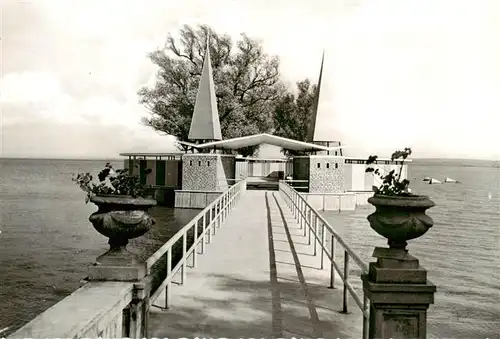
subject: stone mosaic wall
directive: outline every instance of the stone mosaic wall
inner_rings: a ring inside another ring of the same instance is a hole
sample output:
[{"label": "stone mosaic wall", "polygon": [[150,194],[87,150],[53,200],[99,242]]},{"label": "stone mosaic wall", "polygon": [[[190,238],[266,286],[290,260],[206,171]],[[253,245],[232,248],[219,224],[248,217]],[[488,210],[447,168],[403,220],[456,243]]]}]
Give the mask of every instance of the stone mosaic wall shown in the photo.
[{"label": "stone mosaic wall", "polygon": [[182,177],[182,190],[204,190],[215,191],[217,188],[217,181],[218,155],[215,154],[211,155],[187,154],[183,155],[183,162],[182,166],[183,170]]},{"label": "stone mosaic wall", "polygon": [[345,171],[345,161],[343,157],[327,156],[314,155],[310,157],[309,190],[310,193],[340,193],[346,190],[344,169]]}]

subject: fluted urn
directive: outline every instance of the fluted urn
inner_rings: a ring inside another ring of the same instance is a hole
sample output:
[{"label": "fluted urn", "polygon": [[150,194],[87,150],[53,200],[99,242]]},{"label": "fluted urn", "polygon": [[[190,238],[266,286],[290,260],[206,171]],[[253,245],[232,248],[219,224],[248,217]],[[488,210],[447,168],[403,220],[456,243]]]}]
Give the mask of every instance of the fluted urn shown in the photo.
[{"label": "fluted urn", "polygon": [[417,195],[401,196],[389,196],[376,194],[367,201],[375,207],[376,211],[367,217],[372,229],[382,236],[388,239],[388,244],[391,249],[406,249],[407,241],[419,237],[426,233],[433,224],[432,218],[425,214],[426,210],[436,205],[428,196]]},{"label": "fluted urn", "polygon": [[98,210],[89,217],[90,222],[99,233],[109,238],[110,249],[105,253],[97,258],[97,264],[112,266],[133,266],[139,263],[137,255],[127,251],[126,246],[130,239],[136,238],[141,236],[148,232],[155,223],[155,219],[148,214],[148,209],[156,205],[156,200],[122,195],[97,195],[90,198],[90,201],[98,206]]}]

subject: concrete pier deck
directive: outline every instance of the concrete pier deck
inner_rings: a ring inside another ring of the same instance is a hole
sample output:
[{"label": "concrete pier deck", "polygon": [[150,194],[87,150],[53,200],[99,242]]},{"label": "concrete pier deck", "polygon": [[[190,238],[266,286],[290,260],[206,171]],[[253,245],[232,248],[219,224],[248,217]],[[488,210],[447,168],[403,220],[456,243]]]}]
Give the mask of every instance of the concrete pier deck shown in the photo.
[{"label": "concrete pier deck", "polygon": [[[149,337],[228,338],[254,337],[277,338],[361,338],[363,317],[360,310],[353,305],[350,314],[340,313],[342,306],[342,286],[338,278],[336,289],[329,289],[329,262],[324,270],[320,270],[320,256],[313,256],[313,246],[308,244],[308,240],[278,192],[266,191],[247,191],[206,248],[206,252],[198,257],[196,268],[189,268],[184,285],[172,284],[170,308],[164,311],[153,306],[150,311]],[[164,304],[161,296],[157,303]]]}]

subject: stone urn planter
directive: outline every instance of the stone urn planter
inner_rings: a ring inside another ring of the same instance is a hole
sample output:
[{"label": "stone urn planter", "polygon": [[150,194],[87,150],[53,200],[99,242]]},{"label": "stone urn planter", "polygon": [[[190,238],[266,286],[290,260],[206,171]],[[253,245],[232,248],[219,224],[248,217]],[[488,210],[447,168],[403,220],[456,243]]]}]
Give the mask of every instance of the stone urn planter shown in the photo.
[{"label": "stone urn planter", "polygon": [[375,207],[376,211],[367,217],[372,229],[382,236],[388,239],[389,248],[394,249],[406,249],[407,241],[419,237],[426,233],[433,224],[432,218],[425,214],[426,210],[436,205],[428,196],[417,195],[397,196],[389,196],[376,194],[367,201]]},{"label": "stone urn planter", "polygon": [[114,266],[124,267],[125,266],[135,266],[140,264],[137,255],[130,252],[126,249],[129,239],[137,238],[148,232],[155,223],[155,219],[147,213],[149,208],[156,205],[156,201],[152,199],[148,199],[139,197],[135,198],[131,196],[123,195],[95,195],[90,198],[91,202],[98,206],[98,211],[90,215],[89,220],[97,231],[101,234],[109,238],[110,249],[105,253],[97,258],[97,265]]}]

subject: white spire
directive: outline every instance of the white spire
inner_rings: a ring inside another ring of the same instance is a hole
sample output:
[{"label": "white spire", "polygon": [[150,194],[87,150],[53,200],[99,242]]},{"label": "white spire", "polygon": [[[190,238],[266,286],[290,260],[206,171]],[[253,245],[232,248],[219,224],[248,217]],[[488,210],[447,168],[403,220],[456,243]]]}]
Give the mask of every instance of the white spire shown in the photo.
[{"label": "white spire", "polygon": [[331,75],[328,70],[329,68],[328,59],[325,64],[325,57],[329,55],[323,51],[323,53],[317,89],[312,118],[308,132],[308,142],[329,141],[339,141],[339,132],[334,124],[335,116],[333,101],[333,92]]},{"label": "white spire", "polygon": [[207,35],[207,46],[204,59],[202,72],[197,95],[189,133],[188,138],[192,140],[222,140],[222,138],[214,84],[211,64],[209,44],[209,38]]},{"label": "white spire", "polygon": [[318,108],[320,93],[322,81],[322,77],[324,61],[324,51],[323,51],[320,69],[319,78],[317,86],[315,95],[312,115],[310,123],[308,127],[308,130],[307,141],[310,142],[316,141],[315,135],[316,129],[317,116],[318,112]]}]

